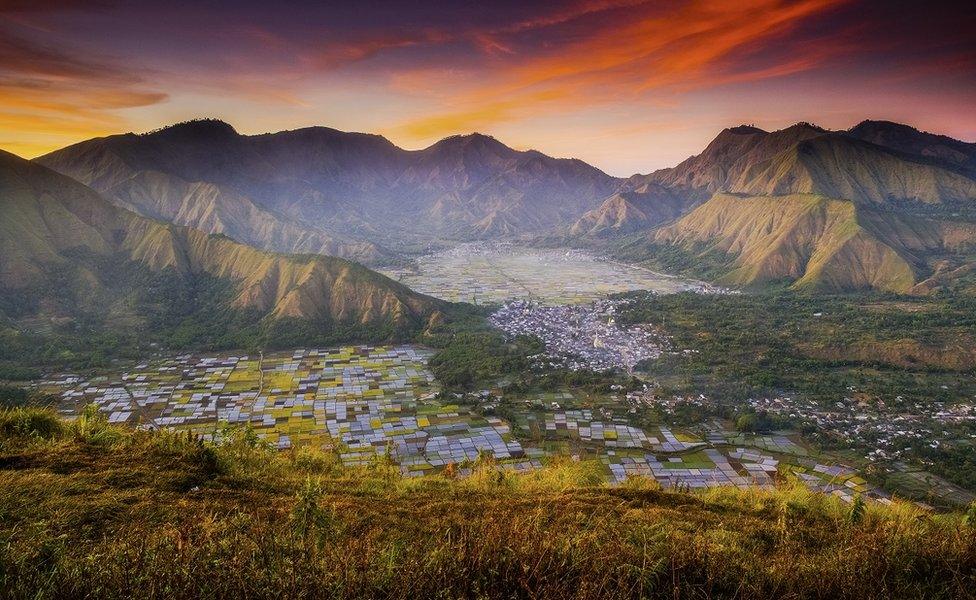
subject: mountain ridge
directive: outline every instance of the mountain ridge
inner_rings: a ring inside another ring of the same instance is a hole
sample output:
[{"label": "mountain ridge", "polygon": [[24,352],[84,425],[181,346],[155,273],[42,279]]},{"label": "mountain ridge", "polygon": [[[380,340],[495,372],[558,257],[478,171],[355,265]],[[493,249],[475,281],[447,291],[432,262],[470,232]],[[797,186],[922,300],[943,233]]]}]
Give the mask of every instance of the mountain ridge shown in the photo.
[{"label": "mountain ridge", "polygon": [[7,153],[0,154],[0,195],[4,226],[0,240],[4,256],[0,260],[0,286],[9,295],[27,289],[41,292],[33,299],[42,303],[56,294],[42,292],[50,288],[58,270],[64,270],[64,285],[91,295],[91,305],[111,295],[115,267],[106,268],[107,261],[116,266],[139,265],[155,273],[170,273],[181,281],[203,276],[231,283],[235,287],[228,307],[256,312],[266,319],[296,318],[326,324],[353,323],[364,325],[385,323],[397,328],[422,327],[439,318],[446,303],[421,295],[358,264],[334,257],[266,253],[223,236],[146,218],[112,205],[83,184]]},{"label": "mountain ridge", "polygon": [[[850,201],[864,208],[851,218],[877,212],[876,223],[890,221],[890,230],[903,233],[908,218],[943,220],[976,217],[976,171],[971,171],[976,145],[889,122],[864,121],[847,130],[829,130],[803,121],[773,132],[747,125],[725,128],[699,153],[670,168],[624,179],[615,178],[579,160],[553,158],[533,150],[514,150],[492,136],[475,133],[447,137],[419,150],[402,150],[384,137],[317,127],[243,137],[221,120],[178,125],[148,134],[113,136],[75,145],[37,160],[96,187],[118,205],[267,248],[336,254],[372,263],[391,257],[385,247],[437,240],[512,239],[535,237],[604,244],[643,232],[654,246],[672,238],[653,232],[706,215],[696,210],[721,194],[774,198],[807,195]],[[902,241],[880,242],[868,231],[827,254],[854,271],[862,268],[858,251],[875,267],[880,253],[892,259],[883,277],[830,275],[840,268],[813,269],[801,285],[812,288],[841,289],[845,286],[919,290],[921,272],[936,268],[922,260],[905,259]],[[932,251],[949,258],[955,274],[962,258],[946,245]],[[813,240],[796,240],[780,248],[787,253],[792,246],[824,248]],[[773,203],[762,210],[783,210],[786,219],[794,207]],[[735,233],[704,227],[719,240]],[[806,274],[786,269],[798,279]]]},{"label": "mountain ridge", "polygon": [[[318,127],[244,137],[221,121],[180,124],[145,134],[123,134],[81,142],[36,159],[40,163],[92,186],[114,202],[132,204],[120,182],[128,182],[135,173],[148,170],[161,172],[187,182],[206,182],[225,188],[271,214],[315,226],[333,236],[351,233],[360,240],[393,237],[387,232],[428,237],[480,238],[490,233],[493,223],[509,222],[512,234],[540,231],[577,218],[613,192],[619,180],[579,160],[548,157],[540,152],[514,150],[489,135],[475,134],[448,137],[420,150],[403,150],[382,136],[346,132]],[[271,244],[252,226],[241,237],[260,240],[265,248]],[[182,223],[207,229],[206,221]],[[343,248],[343,255],[358,258],[353,252]]]}]

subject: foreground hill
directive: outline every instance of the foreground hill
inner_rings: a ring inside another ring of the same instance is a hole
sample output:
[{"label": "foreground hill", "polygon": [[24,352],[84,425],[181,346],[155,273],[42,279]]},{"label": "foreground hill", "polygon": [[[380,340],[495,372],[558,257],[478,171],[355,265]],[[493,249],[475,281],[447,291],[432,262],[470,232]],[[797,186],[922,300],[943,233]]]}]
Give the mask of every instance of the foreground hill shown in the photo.
[{"label": "foreground hill", "polygon": [[380,260],[382,252],[372,241],[349,245],[348,234],[359,239],[401,241],[404,236],[477,238],[506,236],[539,231],[573,221],[612,192],[618,180],[578,160],[555,159],[534,151],[516,151],[485,135],[451,136],[421,151],[404,151],[380,136],[345,132],[319,127],[254,136],[239,135],[230,125],[217,121],[192,121],[144,135],[127,134],[89,140],[42,157],[37,161],[89,185],[114,202],[141,213],[233,237],[271,249],[315,251],[317,247],[363,260]]},{"label": "foreground hill", "polygon": [[475,465],[473,475],[460,481],[441,476],[405,480],[387,465],[344,469],[333,454],[308,448],[288,454],[265,450],[242,435],[216,447],[170,432],[133,432],[116,429],[88,414],[71,425],[39,410],[0,412],[0,586],[6,597],[193,598],[204,597],[491,598],[759,598],[784,597],[877,598],[963,598],[976,582],[976,538],[970,516],[929,514],[911,505],[848,507],[831,497],[815,495],[793,486],[771,491],[722,489],[696,494],[665,492],[639,477],[616,489],[602,485],[585,463],[564,461],[529,474],[499,473],[489,460]]},{"label": "foreground hill", "polygon": [[[0,155],[0,280],[6,316],[19,319],[41,316],[47,319],[75,318],[82,314],[139,322],[157,309],[170,309],[178,301],[194,309],[222,307],[264,319],[292,318],[316,323],[319,328],[353,325],[402,329],[420,328],[437,315],[442,303],[416,293],[360,265],[333,257],[269,254],[229,239],[141,217],[109,203],[88,187],[37,164],[4,153]],[[193,296],[204,287],[217,296],[205,298]]]}]

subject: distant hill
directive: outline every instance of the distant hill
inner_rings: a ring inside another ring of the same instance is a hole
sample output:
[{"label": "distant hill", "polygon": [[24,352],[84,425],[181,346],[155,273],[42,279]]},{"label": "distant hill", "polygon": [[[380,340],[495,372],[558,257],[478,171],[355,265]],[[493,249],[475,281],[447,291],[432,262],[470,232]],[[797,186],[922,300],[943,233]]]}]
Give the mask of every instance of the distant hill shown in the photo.
[{"label": "distant hill", "polygon": [[635,190],[617,192],[608,198],[598,207],[586,213],[576,221],[570,229],[570,233],[575,236],[604,237],[635,232],[672,220],[682,215],[690,203],[682,194],[674,192],[659,184],[645,183]]},{"label": "distant hill", "polygon": [[[825,130],[806,123],[801,123],[772,133],[757,128],[744,126],[724,130],[699,154],[684,161],[675,167],[632,178],[632,184],[655,183],[702,201],[719,191],[752,195],[819,194],[856,201],[860,203],[889,204],[893,202],[934,204],[976,200],[976,179],[958,168],[962,153],[949,162],[940,159],[938,150],[923,150],[938,147],[931,140],[936,137],[901,126],[901,136],[879,133],[863,123],[849,132]],[[885,139],[892,140],[887,144],[874,143]],[[956,142],[961,147],[972,145]]]},{"label": "distant hill", "polygon": [[[687,256],[688,244],[707,247],[728,257],[727,281],[760,282],[777,275],[807,289],[877,289],[925,292],[950,286],[969,273],[970,224],[976,221],[976,145],[893,123],[867,120],[847,131],[832,131],[803,122],[772,133],[749,125],[724,129],[703,151],[674,167],[624,179],[613,178],[581,161],[551,158],[535,151],[517,151],[486,135],[451,136],[419,151],[404,151],[382,137],[318,127],[245,137],[220,120],[190,121],[143,135],[128,134],[88,140],[36,160],[95,188],[115,204],[153,218],[223,234],[260,248],[343,256],[368,263],[396,260],[387,248],[414,248],[432,241],[535,237],[554,243],[612,246],[625,240],[631,250],[645,243],[644,253],[670,248]],[[771,239],[766,229],[799,218],[796,201],[761,202],[761,198],[792,198],[810,196],[842,202],[818,205],[832,216],[816,226],[793,228],[785,239]],[[842,221],[862,232],[835,248],[817,235],[839,240],[831,223]],[[901,239],[907,226],[939,230],[920,245]],[[773,244],[762,251],[735,242],[745,236],[757,244]],[[732,204],[731,196],[756,199]],[[812,253],[799,261],[796,248]],[[721,271],[713,259],[710,273]],[[899,233],[885,238],[880,231]]]},{"label": "distant hill", "polygon": [[422,151],[404,151],[380,136],[343,132],[322,127],[251,136],[239,135],[231,126],[218,120],[187,122],[144,135],[126,134],[85,141],[40,158],[36,161],[87,184],[117,204],[144,214],[215,232],[270,249],[334,254],[371,262],[382,261],[385,253],[377,241],[400,241],[406,236],[470,239],[507,236],[541,231],[574,221],[613,192],[619,181],[579,160],[552,158],[534,151],[515,151],[491,137],[477,134],[447,138]]},{"label": "distant hill", "polygon": [[971,173],[976,173],[976,144],[964,142],[945,136],[922,132],[910,126],[886,121],[875,121],[865,120],[849,130],[849,134],[864,141],[892,150],[918,157],[932,159],[948,165],[955,165]]},{"label": "distant hill", "polygon": [[[244,311],[259,320],[297,319],[324,330],[341,326],[385,327],[391,330],[419,330],[438,317],[444,303],[421,295],[356,263],[333,257],[266,253],[221,236],[145,218],[111,204],[85,185],[40,165],[3,152],[0,156],[0,288],[3,298],[0,310],[12,318],[56,321],[80,317],[114,319],[120,322],[141,322],[159,310],[169,310],[169,299],[180,299],[192,309],[209,302],[228,310]],[[205,283],[208,290],[225,289],[226,295],[192,297]]]}]

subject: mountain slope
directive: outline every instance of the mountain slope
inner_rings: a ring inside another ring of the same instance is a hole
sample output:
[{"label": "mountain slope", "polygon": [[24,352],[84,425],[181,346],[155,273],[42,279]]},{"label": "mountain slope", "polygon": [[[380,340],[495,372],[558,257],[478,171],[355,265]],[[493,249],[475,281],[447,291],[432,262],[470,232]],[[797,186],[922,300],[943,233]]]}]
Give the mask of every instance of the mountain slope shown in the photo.
[{"label": "mountain slope", "polygon": [[235,192],[231,189],[205,182],[187,182],[174,176],[154,171],[140,171],[107,191],[117,205],[148,217],[188,226],[209,233],[223,234],[246,244],[279,252],[310,253],[343,257],[370,264],[391,260],[393,254],[371,242],[351,240],[273,213],[258,206],[250,199]]},{"label": "mountain slope", "polygon": [[[128,134],[89,140],[42,157],[37,161],[88,184],[122,206],[152,207],[159,215],[171,220],[186,214],[183,205],[193,202],[185,188],[208,183],[239,203],[246,200],[264,212],[335,235],[397,241],[404,236],[474,238],[536,232],[573,222],[613,192],[619,181],[578,160],[552,158],[533,151],[516,151],[485,135],[452,136],[420,151],[404,151],[381,137],[318,127],[246,137],[220,121],[196,121],[141,135]],[[231,222],[226,205],[202,211],[219,218],[186,223],[215,231],[213,222]],[[148,173],[168,175],[165,191],[158,175],[151,175],[157,184],[148,193],[130,183],[134,177]],[[253,225],[238,239],[259,240],[267,248],[274,236]]]},{"label": "mountain slope", "polygon": [[132,305],[132,298],[146,292],[132,282],[147,281],[164,288],[155,292],[162,298],[176,287],[204,278],[226,283],[231,292],[227,299],[228,308],[245,310],[264,318],[292,317],[322,324],[388,324],[401,328],[420,327],[436,316],[442,304],[354,263],[330,257],[271,254],[238,243],[228,238],[147,219],[111,205],[86,186],[41,166],[5,153],[0,155],[0,286],[6,296],[24,296],[36,304],[27,311],[65,317],[67,296],[85,310]]},{"label": "mountain slope", "polygon": [[909,155],[935,160],[944,164],[955,165],[970,173],[976,173],[976,144],[964,142],[945,136],[923,132],[906,125],[885,121],[877,121],[865,120],[848,131],[850,135],[864,141]]},{"label": "mountain slope", "polygon": [[648,175],[639,175],[631,178],[630,184],[655,183],[703,202],[717,191],[737,191],[730,188],[733,181],[737,181],[754,164],[769,160],[778,154],[788,150],[800,142],[824,134],[824,130],[808,124],[801,123],[786,129],[770,133],[751,126],[741,126],[723,130],[700,154],[689,158],[672,168],[660,170]]},{"label": "mountain slope", "polygon": [[[235,182],[270,182],[278,167],[235,145],[237,134],[230,126],[219,122],[201,121],[143,136],[129,134],[91,140],[41,158],[38,162],[94,188],[115,204],[146,216],[196,228],[208,233],[221,233],[250,245],[281,252],[306,252],[338,256],[370,264],[388,262],[393,254],[370,241],[354,240],[314,221],[300,221],[261,206],[245,193],[236,192]],[[288,157],[281,157],[280,164],[287,164]]]},{"label": "mountain slope", "polygon": [[734,285],[755,285],[787,280],[796,288],[830,291],[872,289],[903,293],[917,291],[931,273],[930,259],[976,241],[972,228],[956,230],[936,221],[878,212],[850,201],[833,199],[818,195],[800,195],[745,197],[717,193],[713,198],[675,223],[651,233],[652,243],[678,246],[706,260],[708,256],[725,256],[729,259],[722,282]]},{"label": "mountain slope", "polygon": [[840,135],[830,134],[804,140],[766,160],[752,164],[735,179],[727,183],[728,191],[753,195],[772,195],[796,193],[813,193],[852,200],[858,203],[884,205],[899,201],[930,204],[954,203],[976,201],[976,179],[953,171],[941,165],[908,160],[873,144]]},{"label": "mountain slope", "polygon": [[684,213],[689,203],[686,199],[664,187],[656,184],[645,184],[636,190],[619,192],[609,197],[597,208],[587,212],[574,223],[570,230],[572,236],[603,237],[626,234],[645,229],[673,220]]},{"label": "mountain slope", "polygon": [[971,145],[921,133],[913,138],[900,129],[900,133],[863,124],[847,132],[827,131],[804,122],[770,133],[754,127],[743,126],[724,130],[699,154],[673,168],[631,178],[628,184],[655,183],[702,202],[718,191],[751,195],[820,194],[871,204],[925,203],[930,204],[976,201],[976,177],[960,168],[969,159],[964,150]]},{"label": "mountain slope", "polygon": [[[670,225],[644,222],[640,225],[650,232],[644,238],[648,248],[639,249],[640,241],[621,240],[629,254],[651,258],[654,251],[661,254],[662,264],[694,269],[701,273],[721,273],[725,283],[749,285],[786,281],[799,288],[834,290],[873,289],[922,294],[972,277],[968,254],[974,239],[976,208],[976,171],[971,171],[975,145],[885,122],[864,122],[848,131],[829,131],[804,123],[771,133],[748,125],[724,130],[700,153],[669,169],[630,178],[623,187],[658,186],[687,201],[680,219]],[[603,213],[592,213],[578,223],[578,229],[597,228],[625,212],[609,203]]]}]

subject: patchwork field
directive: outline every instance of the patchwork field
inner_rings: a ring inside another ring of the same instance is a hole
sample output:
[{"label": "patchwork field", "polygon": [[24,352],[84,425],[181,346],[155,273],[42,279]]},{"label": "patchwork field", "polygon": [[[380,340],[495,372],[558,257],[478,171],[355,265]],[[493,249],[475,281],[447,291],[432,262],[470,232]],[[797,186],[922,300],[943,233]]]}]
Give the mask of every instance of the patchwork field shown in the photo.
[{"label": "patchwork field", "polygon": [[541,467],[544,460],[559,453],[601,463],[604,479],[617,484],[636,474],[652,478],[666,488],[771,486],[775,480],[791,475],[809,487],[851,500],[856,492],[881,500],[887,496],[858,477],[852,468],[814,462],[805,449],[783,435],[744,435],[725,430],[717,420],[704,433],[658,425],[641,427],[629,420],[633,399],[619,392],[603,393],[563,390],[529,395],[511,406],[505,421],[489,409],[499,398],[486,390],[477,402],[445,403],[427,363],[432,352],[417,346],[377,347],[359,346],[328,349],[306,349],[260,356],[179,356],[146,362],[121,373],[87,379],[67,373],[40,383],[42,391],[59,394],[61,413],[72,418],[92,404],[113,423],[142,428],[184,430],[206,440],[221,441],[233,433],[248,431],[259,441],[281,450],[307,445],[335,451],[346,466],[363,466],[385,456],[406,476],[417,476],[440,471],[452,464],[463,476],[480,457],[490,456],[501,470],[528,471]]},{"label": "patchwork field", "polygon": [[258,358],[243,356],[210,357],[182,356],[143,364],[116,377],[104,377],[88,380],[68,374],[41,384],[47,391],[61,393],[60,411],[67,416],[77,415],[86,405],[95,404],[111,422],[141,427],[187,430],[208,440],[220,439],[232,428],[249,425],[259,439],[280,449],[306,444],[336,449],[347,465],[366,464],[379,455],[390,455],[406,474],[418,474],[450,464],[473,460],[486,452],[499,461],[517,462],[524,456],[520,444],[512,438],[508,426],[498,418],[481,417],[464,408],[437,403],[433,377],[425,366],[430,352],[414,347],[346,347],[329,350],[304,350]]}]

